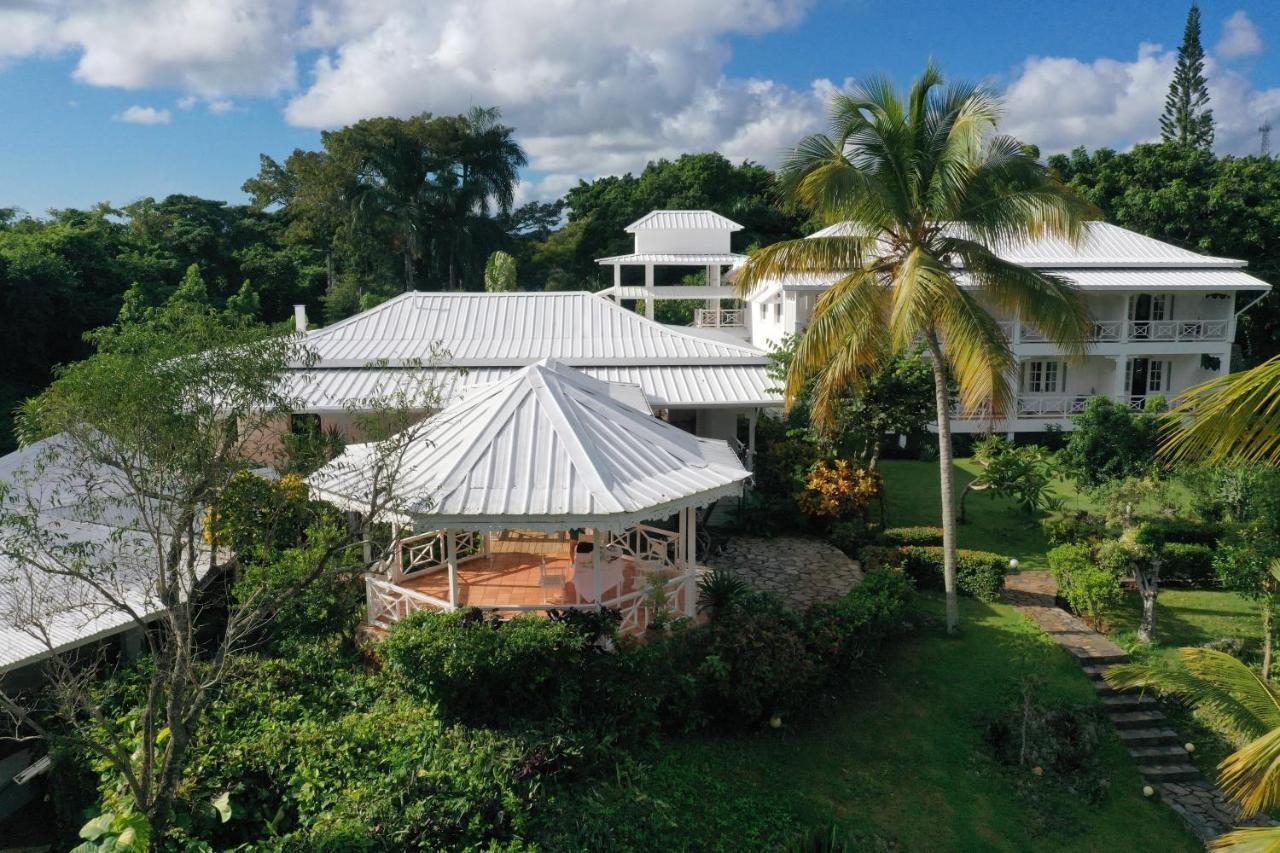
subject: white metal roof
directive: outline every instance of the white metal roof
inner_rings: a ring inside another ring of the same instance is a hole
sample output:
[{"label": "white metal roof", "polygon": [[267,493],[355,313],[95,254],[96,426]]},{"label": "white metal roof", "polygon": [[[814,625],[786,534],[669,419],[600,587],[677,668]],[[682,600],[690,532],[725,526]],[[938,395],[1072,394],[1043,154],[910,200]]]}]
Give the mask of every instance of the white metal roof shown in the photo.
[{"label": "white metal roof", "polygon": [[[703,505],[725,495],[737,493],[749,473],[725,442],[697,437],[616,400],[606,384],[550,358],[524,368],[508,378],[476,390],[427,421],[424,432],[404,453],[398,491],[406,512],[430,525],[494,529],[513,526],[559,529],[575,525],[618,530],[647,519],[663,517],[683,507]],[[344,505],[358,506],[371,486],[373,445],[351,445],[343,455],[312,475],[308,481],[322,494]]]},{"label": "white metal roof", "polygon": [[[144,568],[154,562],[155,540],[139,531],[138,517],[126,501],[89,509],[84,506],[85,485],[92,481],[95,494],[116,495],[122,492],[112,486],[118,473],[104,467],[90,472],[69,466],[70,459],[59,455],[57,436],[0,457],[0,480],[10,488],[7,499],[12,510],[25,513],[28,500],[38,511],[42,533],[59,539],[64,546],[84,546],[84,558],[96,565],[113,565],[113,571],[97,573],[96,580],[116,598],[125,601],[146,620],[158,614],[160,606],[149,586],[155,575]],[[15,555],[0,556],[0,673],[20,668],[54,654],[114,635],[133,626],[132,620],[92,585],[80,579],[50,575]]]},{"label": "white metal roof", "polygon": [[[1004,259],[1027,266],[1042,268],[1086,268],[1095,267],[1118,268],[1239,268],[1248,265],[1244,261],[1205,255],[1169,244],[1107,222],[1096,221],[1086,224],[1085,236],[1080,245],[1074,246],[1065,240],[1050,236],[1001,248],[997,253]],[[834,224],[814,233],[811,237],[844,236],[860,233],[862,229],[854,223],[843,222]]]},{"label": "white metal roof", "polygon": [[1239,269],[1083,269],[1079,268],[1057,269],[1044,268],[1046,272],[1057,273],[1070,280],[1082,290],[1195,290],[1208,291],[1251,290],[1269,291],[1271,285]]},{"label": "white metal roof", "polygon": [[624,228],[628,234],[643,230],[712,230],[735,231],[742,230],[743,226],[721,215],[709,210],[654,210]]},{"label": "white metal roof", "polygon": [[709,341],[647,319],[608,300],[586,292],[491,294],[473,293],[409,292],[336,324],[306,333],[306,345],[316,351],[320,368],[364,367],[382,359],[393,366],[410,362],[432,363],[443,349],[446,364],[457,367],[522,366],[543,358],[558,358],[574,365],[659,364],[765,364],[768,354],[745,344]]},{"label": "white metal roof", "polygon": [[[718,298],[725,299],[737,298],[737,289],[729,285],[660,285],[653,288],[654,299],[669,299],[701,300]],[[624,285],[609,288],[607,292],[621,299],[647,299],[649,292],[644,286]]]},{"label": "white metal roof", "polygon": [[747,256],[734,253],[636,253],[600,258],[595,261],[602,265],[640,265],[649,264],[673,266],[703,266],[715,264],[724,265],[736,265],[746,261]]},{"label": "white metal roof", "polygon": [[[465,370],[427,369],[421,373],[395,368],[353,368],[291,371],[284,393],[297,404],[297,412],[336,413],[402,392],[412,395],[428,388],[432,392],[421,403],[423,409],[453,402],[474,388],[508,378],[521,368],[504,366],[469,368]],[[782,398],[765,365],[637,365],[581,366],[577,369],[589,376],[612,383],[635,387],[651,408],[737,408],[782,405]]]}]

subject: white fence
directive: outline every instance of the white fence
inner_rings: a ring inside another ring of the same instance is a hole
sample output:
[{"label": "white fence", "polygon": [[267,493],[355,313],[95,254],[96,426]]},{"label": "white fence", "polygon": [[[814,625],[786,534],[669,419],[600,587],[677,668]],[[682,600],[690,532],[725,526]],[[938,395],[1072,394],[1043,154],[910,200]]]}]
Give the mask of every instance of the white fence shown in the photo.
[{"label": "white fence", "polygon": [[[388,563],[388,576],[394,583],[410,575],[431,572],[447,568],[446,531],[432,531],[398,539],[393,545],[393,553]],[[485,539],[480,533],[472,531],[455,532],[458,563],[486,555]]]},{"label": "white fence", "polygon": [[744,309],[707,309],[699,308],[694,310],[694,326],[704,328],[741,327],[745,325]]},{"label": "white fence", "polygon": [[[1155,342],[1177,342],[1226,341],[1228,329],[1228,320],[1192,320],[1136,321],[1106,320],[1093,322],[1087,341],[1092,342],[1150,341]],[[1023,325],[1018,333],[1018,343],[1049,343],[1049,338],[1033,328]],[[1014,340],[1014,323],[1005,321],[998,324],[1008,339]]]},{"label": "white fence", "polygon": [[679,533],[642,524],[629,529],[620,534],[610,535],[606,544],[606,552],[630,558],[638,565],[673,570],[683,567],[679,545]]}]

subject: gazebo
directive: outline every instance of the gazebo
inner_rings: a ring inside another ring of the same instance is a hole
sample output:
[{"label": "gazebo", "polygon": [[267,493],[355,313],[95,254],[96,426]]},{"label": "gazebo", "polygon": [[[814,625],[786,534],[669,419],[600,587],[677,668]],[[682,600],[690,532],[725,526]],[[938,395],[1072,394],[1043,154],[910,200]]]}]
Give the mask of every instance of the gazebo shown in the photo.
[{"label": "gazebo", "polygon": [[[727,442],[697,437],[653,416],[635,388],[601,381],[548,358],[524,368],[509,378],[476,389],[432,418],[404,450],[395,490],[400,518],[414,532],[395,535],[390,557],[365,577],[369,624],[386,626],[414,610],[471,607],[505,614],[619,608],[622,632],[641,632],[660,608],[693,616],[697,600],[696,510],[725,496],[739,494],[749,473]],[[355,512],[368,505],[375,445],[350,445],[342,456],[309,477],[319,495]]]}]

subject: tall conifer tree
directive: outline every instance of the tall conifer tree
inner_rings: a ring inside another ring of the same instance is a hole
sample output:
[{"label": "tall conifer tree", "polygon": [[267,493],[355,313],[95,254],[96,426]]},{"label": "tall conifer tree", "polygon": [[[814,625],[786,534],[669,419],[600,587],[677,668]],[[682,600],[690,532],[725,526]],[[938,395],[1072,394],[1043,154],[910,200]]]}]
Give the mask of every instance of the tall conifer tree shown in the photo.
[{"label": "tall conifer tree", "polygon": [[1211,149],[1214,137],[1212,110],[1208,107],[1209,95],[1203,72],[1205,55],[1201,42],[1200,11],[1197,4],[1193,3],[1188,14],[1174,75],[1166,100],[1161,122],[1162,140],[1198,148],[1207,151]]}]

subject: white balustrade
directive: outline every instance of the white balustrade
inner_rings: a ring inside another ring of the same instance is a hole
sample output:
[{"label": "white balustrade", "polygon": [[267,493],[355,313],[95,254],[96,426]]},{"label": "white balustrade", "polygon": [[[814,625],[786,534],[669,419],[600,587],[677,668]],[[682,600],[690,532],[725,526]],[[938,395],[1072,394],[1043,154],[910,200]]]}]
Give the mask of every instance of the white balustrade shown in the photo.
[{"label": "white balustrade", "polygon": [[745,323],[744,309],[712,309],[696,308],[694,314],[694,326],[702,328],[743,327]]},{"label": "white balustrade", "polygon": [[1132,341],[1179,342],[1190,341],[1222,341],[1226,339],[1228,323],[1226,320],[1145,320],[1145,321],[1128,321],[1128,338]]}]

